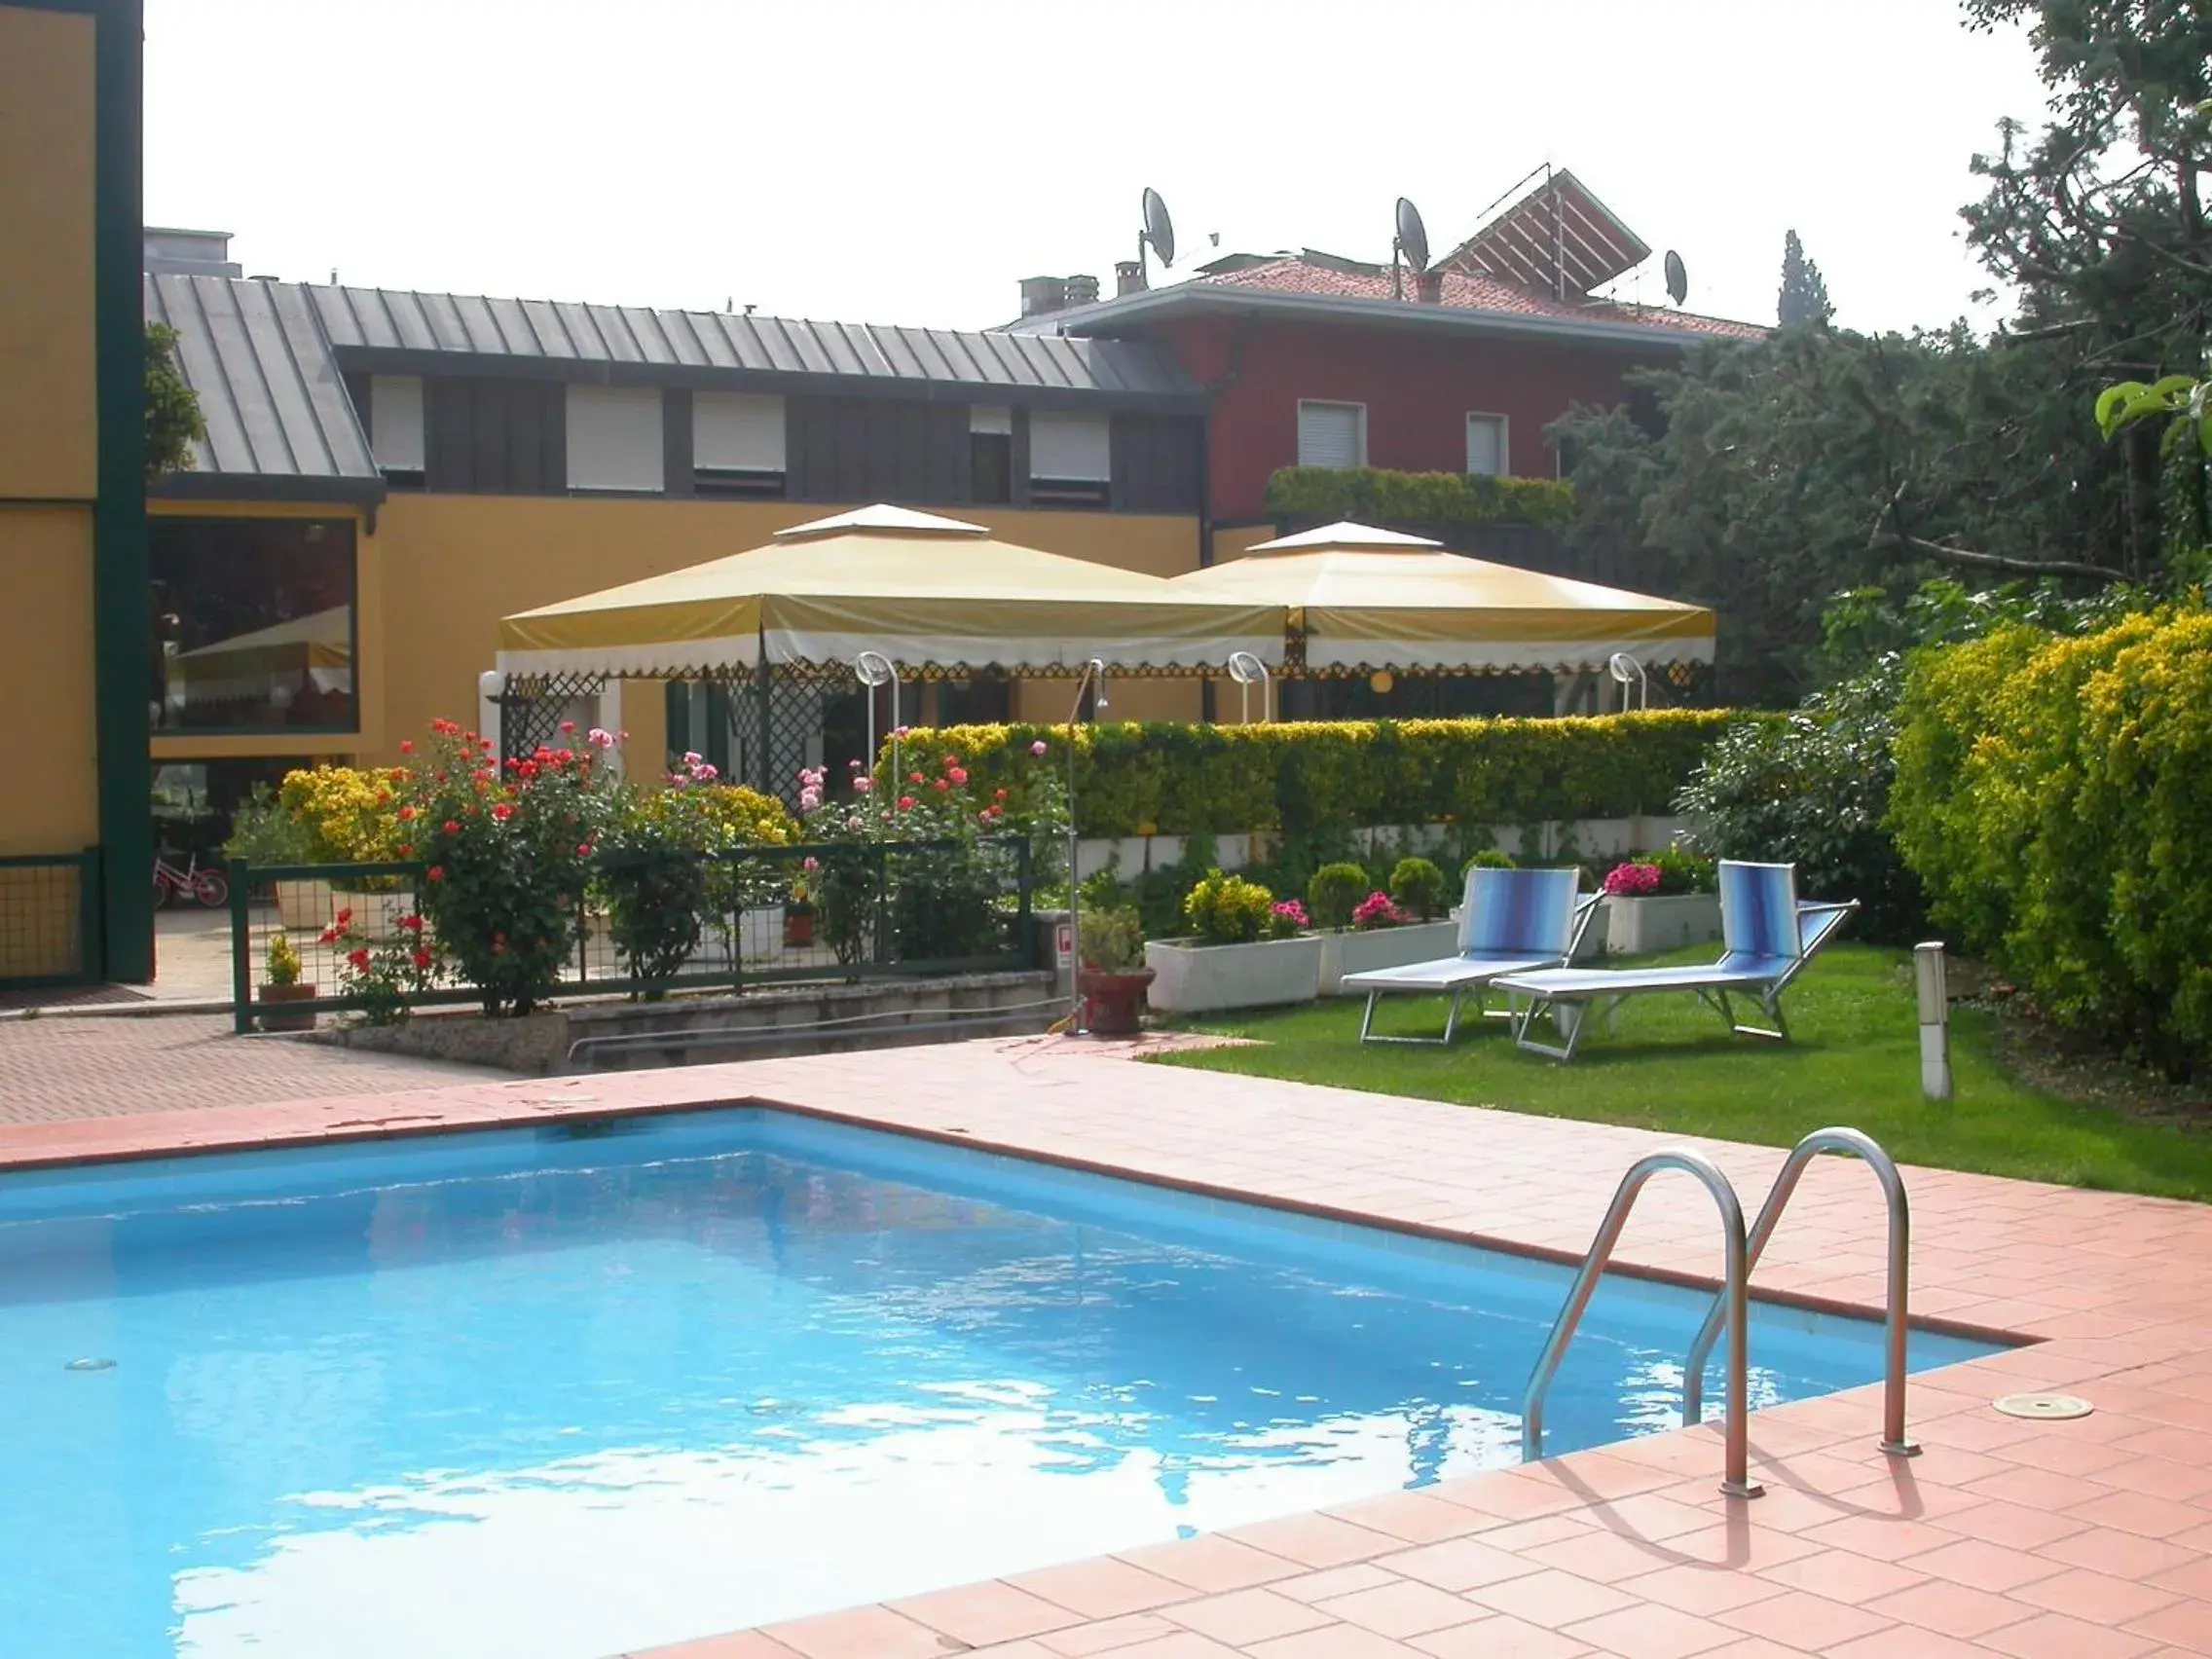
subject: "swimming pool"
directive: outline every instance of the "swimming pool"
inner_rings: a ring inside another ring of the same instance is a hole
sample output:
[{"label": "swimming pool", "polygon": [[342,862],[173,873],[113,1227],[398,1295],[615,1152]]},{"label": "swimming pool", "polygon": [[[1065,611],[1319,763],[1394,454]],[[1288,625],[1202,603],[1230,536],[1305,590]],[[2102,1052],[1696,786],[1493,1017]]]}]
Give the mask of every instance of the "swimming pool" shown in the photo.
[{"label": "swimming pool", "polygon": [[[108,1659],[247,1654],[584,1659],[1025,1569],[1519,1461],[1519,1394],[1570,1276],[1554,1265],[1296,1216],[762,1110],[733,1110],[0,1177],[0,1617],[7,1651]],[[1678,1421],[1680,1357],[1705,1306],[1693,1293],[1617,1277],[1601,1288],[1551,1395],[1547,1449],[1584,1448]],[[1753,1401],[1806,1397],[1880,1377],[1878,1326],[1762,1304],[1752,1318]],[[1990,1351],[1982,1344],[1915,1332],[1916,1369]]]}]

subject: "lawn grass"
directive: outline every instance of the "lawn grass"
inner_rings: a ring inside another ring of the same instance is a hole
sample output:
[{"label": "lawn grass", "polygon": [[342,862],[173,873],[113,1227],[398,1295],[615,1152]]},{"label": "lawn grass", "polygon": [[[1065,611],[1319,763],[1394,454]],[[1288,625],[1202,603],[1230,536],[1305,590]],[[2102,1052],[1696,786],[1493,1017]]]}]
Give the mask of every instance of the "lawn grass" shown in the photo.
[{"label": "lawn grass", "polygon": [[[1357,1044],[1362,998],[1346,998],[1285,1011],[1198,1018],[1194,1028],[1258,1040],[1260,1045],[1163,1055],[1165,1063],[1766,1144],[1789,1145],[1814,1128],[1842,1124],[1868,1132],[1901,1161],[2092,1188],[2198,1199],[2212,1198],[2212,1131],[2130,1116],[2124,1109],[2062,1099],[2010,1078],[1992,1056],[1991,1015],[1971,1008],[1953,1009],[1954,1099],[1938,1104],[1921,1096],[1916,1015],[1907,952],[1842,942],[1818,957],[1784,999],[1793,1042],[1779,1044],[1730,1035],[1713,1012],[1689,996],[1641,997],[1623,1005],[1617,1036],[1594,1026],[1571,1064],[1560,1065],[1513,1048],[1502,1020],[1467,1027],[1451,1050]],[[1440,1031],[1442,999],[1387,998],[1376,1022],[1379,1032]],[[1656,960],[1710,960],[1711,946]]]}]

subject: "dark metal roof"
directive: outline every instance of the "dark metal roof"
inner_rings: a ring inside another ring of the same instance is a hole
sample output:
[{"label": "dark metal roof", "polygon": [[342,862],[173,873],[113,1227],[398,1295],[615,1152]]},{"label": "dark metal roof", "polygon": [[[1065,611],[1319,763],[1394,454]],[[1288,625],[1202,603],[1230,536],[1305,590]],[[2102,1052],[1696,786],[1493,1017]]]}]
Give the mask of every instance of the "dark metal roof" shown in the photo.
[{"label": "dark metal roof", "polygon": [[761,316],[311,284],[307,289],[331,343],[342,353],[406,354],[420,372],[458,356],[498,357],[554,370],[569,364],[592,364],[609,378],[706,385],[760,385],[764,390],[810,382],[824,389],[860,390],[854,382],[890,383],[914,390],[952,389],[972,398],[1003,390],[1023,400],[1198,403],[1200,391],[1166,349],[1148,342],[1058,338],[801,320]]},{"label": "dark metal roof", "polygon": [[144,276],[144,315],[175,330],[177,369],[198,396],[207,434],[194,446],[194,468],[163,482],[158,493],[174,496],[278,495],[301,499],[381,500],[385,488],[325,334],[303,288],[295,284],[222,276],[165,274]]}]

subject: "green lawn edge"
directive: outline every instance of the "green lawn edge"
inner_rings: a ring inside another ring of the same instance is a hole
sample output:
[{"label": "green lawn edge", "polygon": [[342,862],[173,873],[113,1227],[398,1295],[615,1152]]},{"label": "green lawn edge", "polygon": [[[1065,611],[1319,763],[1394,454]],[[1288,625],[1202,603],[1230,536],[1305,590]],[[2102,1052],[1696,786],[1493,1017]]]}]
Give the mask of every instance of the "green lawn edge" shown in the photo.
[{"label": "green lawn edge", "polygon": [[[2124,1107],[2064,1098],[2012,1078],[1992,1052],[1993,1015],[1972,1007],[1954,1008],[1951,1022],[1954,1094],[1948,1102],[1928,1101],[1920,1091],[1917,1019],[1907,952],[1847,941],[1828,948],[1805,971],[1784,1001],[1793,1041],[1783,1044],[1731,1035],[1712,1012],[1690,996],[1644,996],[1623,1006],[1617,1036],[1594,1030],[1571,1064],[1563,1065],[1515,1050],[1501,1020],[1466,1028],[1451,1050],[1358,1044],[1362,999],[1347,997],[1291,1009],[1194,1018],[1184,1028],[1258,1040],[1256,1046],[1161,1053],[1159,1063],[1784,1147],[1814,1129],[1840,1124],[1868,1132],[1900,1162],[2198,1201],[2212,1199],[2212,1131],[2132,1116]],[[1444,1006],[1440,998],[1386,998],[1376,1027],[1381,1032],[1440,1031]],[[1655,960],[1710,960],[1709,946]]]}]

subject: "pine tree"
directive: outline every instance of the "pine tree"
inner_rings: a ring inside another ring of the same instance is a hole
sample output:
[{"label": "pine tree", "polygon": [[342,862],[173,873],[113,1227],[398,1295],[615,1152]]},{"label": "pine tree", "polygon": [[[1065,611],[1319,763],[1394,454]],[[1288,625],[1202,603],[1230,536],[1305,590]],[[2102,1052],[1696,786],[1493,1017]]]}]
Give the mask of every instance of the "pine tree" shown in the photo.
[{"label": "pine tree", "polygon": [[1818,266],[1805,257],[1801,241],[1793,229],[1787,232],[1778,308],[1779,322],[1785,326],[1805,321],[1826,322],[1834,312]]}]

